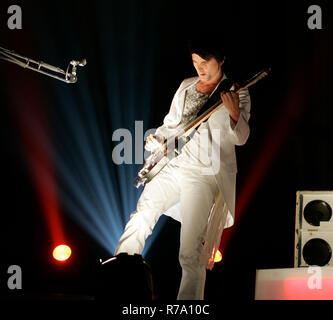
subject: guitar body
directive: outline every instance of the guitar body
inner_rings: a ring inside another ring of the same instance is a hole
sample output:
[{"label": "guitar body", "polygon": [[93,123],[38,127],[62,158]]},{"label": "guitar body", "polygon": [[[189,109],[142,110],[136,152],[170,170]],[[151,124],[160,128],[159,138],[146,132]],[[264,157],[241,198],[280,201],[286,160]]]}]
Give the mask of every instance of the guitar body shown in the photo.
[{"label": "guitar body", "polygon": [[[160,150],[156,152],[151,154],[146,160],[143,166],[138,173],[134,184],[137,188],[141,185],[145,184],[152,180],[152,178],[156,176],[173,158],[177,157],[181,149],[189,140],[183,137],[176,137],[172,139],[169,139],[168,143],[165,141]],[[182,142],[182,144],[179,143]]]},{"label": "guitar body", "polygon": [[145,163],[141,170],[139,171],[134,184],[137,188],[151,181],[167,164],[170,160],[167,156],[163,156],[156,162],[155,160],[151,160],[148,158]]}]

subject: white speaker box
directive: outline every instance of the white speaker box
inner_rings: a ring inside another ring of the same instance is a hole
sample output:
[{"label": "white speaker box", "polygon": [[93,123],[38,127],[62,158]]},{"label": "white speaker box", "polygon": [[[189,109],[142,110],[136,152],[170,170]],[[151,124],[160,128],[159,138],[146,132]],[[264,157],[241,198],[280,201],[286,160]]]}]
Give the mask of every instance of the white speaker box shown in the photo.
[{"label": "white speaker box", "polygon": [[298,191],[296,194],[296,208],[295,231],[295,252],[294,267],[305,267],[310,265],[327,266],[333,266],[332,250],[333,248],[333,219],[332,215],[333,205],[333,191]]}]

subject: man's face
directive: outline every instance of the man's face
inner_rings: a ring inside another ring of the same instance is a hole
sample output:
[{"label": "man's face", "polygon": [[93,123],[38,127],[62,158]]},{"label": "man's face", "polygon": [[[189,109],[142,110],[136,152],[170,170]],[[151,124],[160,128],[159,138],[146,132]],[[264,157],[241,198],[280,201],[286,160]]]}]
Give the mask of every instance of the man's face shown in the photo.
[{"label": "man's face", "polygon": [[218,78],[221,72],[221,67],[223,63],[223,61],[219,63],[218,64],[217,60],[213,57],[208,60],[206,60],[202,58],[198,55],[194,53],[193,52],[192,57],[193,64],[196,70],[201,81],[206,82]]}]

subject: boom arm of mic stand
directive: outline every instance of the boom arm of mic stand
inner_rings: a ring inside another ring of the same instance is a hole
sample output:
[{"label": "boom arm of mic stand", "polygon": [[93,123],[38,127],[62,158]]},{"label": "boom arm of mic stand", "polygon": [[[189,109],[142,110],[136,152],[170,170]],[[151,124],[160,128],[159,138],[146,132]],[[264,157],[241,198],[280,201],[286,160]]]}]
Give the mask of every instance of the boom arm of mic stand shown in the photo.
[{"label": "boom arm of mic stand", "polygon": [[[0,59],[2,59],[20,66],[46,75],[67,83],[73,83],[77,82],[76,66],[83,66],[87,63],[85,58],[81,62],[72,60],[68,65],[66,72],[60,68],[52,66],[52,65],[42,62],[35,61],[26,57],[21,56],[13,51],[0,47]],[[62,76],[57,75],[40,69],[43,68],[62,75]],[[30,65],[35,63],[35,66]],[[72,67],[71,72],[70,69],[71,65]]]}]

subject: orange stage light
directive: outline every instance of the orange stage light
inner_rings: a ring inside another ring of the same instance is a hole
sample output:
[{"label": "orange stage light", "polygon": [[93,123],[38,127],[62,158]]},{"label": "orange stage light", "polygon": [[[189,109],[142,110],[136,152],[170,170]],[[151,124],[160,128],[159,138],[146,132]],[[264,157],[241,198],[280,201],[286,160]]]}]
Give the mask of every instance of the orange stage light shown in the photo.
[{"label": "orange stage light", "polygon": [[71,248],[68,246],[64,244],[60,245],[58,245],[53,251],[53,255],[54,259],[58,260],[59,261],[64,261],[68,259],[70,257],[71,253]]},{"label": "orange stage light", "polygon": [[214,260],[215,263],[220,262],[222,259],[222,253],[218,250],[217,250]]}]

